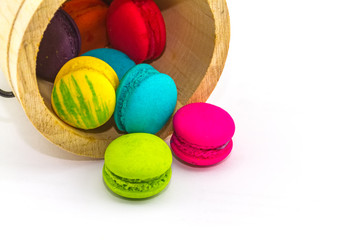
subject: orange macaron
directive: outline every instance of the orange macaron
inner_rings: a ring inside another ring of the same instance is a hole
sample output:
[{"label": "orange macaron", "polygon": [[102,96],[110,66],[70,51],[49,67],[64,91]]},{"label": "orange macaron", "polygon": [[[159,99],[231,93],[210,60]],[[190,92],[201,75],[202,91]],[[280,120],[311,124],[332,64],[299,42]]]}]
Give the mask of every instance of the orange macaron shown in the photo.
[{"label": "orange macaron", "polygon": [[82,54],[93,49],[102,48],[108,45],[108,40],[106,26],[106,19],[108,11],[108,5],[101,0],[71,0],[64,3],[62,8],[71,16],[77,25],[80,32],[82,43],[80,54]]}]

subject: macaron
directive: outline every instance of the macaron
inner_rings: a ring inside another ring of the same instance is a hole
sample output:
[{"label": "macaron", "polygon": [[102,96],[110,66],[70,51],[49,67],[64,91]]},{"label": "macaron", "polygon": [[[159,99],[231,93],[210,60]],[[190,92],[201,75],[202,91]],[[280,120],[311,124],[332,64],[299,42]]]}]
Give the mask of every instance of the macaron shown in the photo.
[{"label": "macaron", "polygon": [[172,78],[165,74],[160,73],[154,68],[147,64],[139,64],[128,71],[122,79],[116,93],[117,100],[114,115],[115,122],[119,130],[124,132],[133,133],[139,132],[155,134],[164,126],[174,112],[177,101],[177,88]]},{"label": "macaron", "polygon": [[82,40],[82,44],[80,54],[82,54],[90,50],[98,48],[102,48],[108,45],[108,42],[106,26],[106,19],[108,11],[108,5],[101,0],[71,0],[66,2],[65,2],[62,8],[73,18],[77,25],[79,29],[81,36]]},{"label": "macaron", "polygon": [[134,133],[121,136],[112,142],[105,151],[105,160],[103,170],[103,178],[105,183],[111,191],[123,197],[137,199],[147,198],[155,195],[161,192],[168,184],[170,180],[172,172],[171,173],[172,156],[171,151],[167,144],[161,139],[154,135],[143,133]]},{"label": "macaron", "polygon": [[185,106],[178,110],[174,116],[173,120],[174,132],[170,142],[174,154],[180,159],[192,165],[201,166],[209,166],[217,163],[225,159],[231,152],[233,145],[232,138],[235,131],[235,124],[231,116],[223,109],[214,105],[206,103],[194,103]]},{"label": "macaron", "polygon": [[53,109],[59,118],[68,124],[77,128],[84,129],[93,129],[102,125],[108,121],[114,112],[116,99],[115,90],[119,83],[116,73],[108,64],[101,60],[96,58],[85,56],[81,56],[73,59],[66,63],[59,72],[54,83],[51,99]]},{"label": "macaron", "polygon": [[110,6],[107,21],[107,29],[109,40],[113,48],[122,51],[138,64],[148,60],[153,60],[159,57],[164,50],[166,43],[166,31],[164,19],[158,7],[153,0],[114,0]]},{"label": "macaron", "polygon": [[79,31],[76,24],[70,16],[63,10],[59,9],[55,14],[48,26],[44,34],[39,47],[39,51],[37,57],[36,73],[39,77],[49,81],[54,81],[56,76],[58,72],[65,63],[71,59],[78,56],[81,46],[81,39]]},{"label": "macaron", "polygon": [[109,64],[115,71],[117,73],[119,80],[121,80],[128,70],[135,66],[135,63],[125,54],[117,50],[108,48],[100,48],[98,49],[94,49],[82,55],[85,56],[90,56],[98,58]]}]

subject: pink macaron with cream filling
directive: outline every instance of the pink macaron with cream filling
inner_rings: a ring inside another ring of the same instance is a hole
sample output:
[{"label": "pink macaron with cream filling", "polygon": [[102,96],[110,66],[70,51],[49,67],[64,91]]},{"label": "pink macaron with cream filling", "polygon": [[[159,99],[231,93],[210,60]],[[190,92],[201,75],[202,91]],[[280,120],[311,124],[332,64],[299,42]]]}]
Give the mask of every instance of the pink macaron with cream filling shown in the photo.
[{"label": "pink macaron with cream filling", "polygon": [[235,124],[231,116],[226,111],[219,107],[206,103],[194,103],[185,106],[178,110],[173,119],[174,133],[171,139],[171,147],[175,155],[180,159],[192,165],[201,166],[208,166],[213,165],[225,159],[231,152],[233,145],[232,138],[235,131]]}]

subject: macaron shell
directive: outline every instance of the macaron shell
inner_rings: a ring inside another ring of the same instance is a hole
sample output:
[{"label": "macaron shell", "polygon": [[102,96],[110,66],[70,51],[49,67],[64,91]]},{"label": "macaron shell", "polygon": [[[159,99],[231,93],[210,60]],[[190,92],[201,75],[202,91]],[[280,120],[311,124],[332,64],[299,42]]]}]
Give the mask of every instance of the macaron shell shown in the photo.
[{"label": "macaron shell", "polygon": [[[171,148],[175,156],[179,159],[189,164],[197,166],[209,166],[214,165],[222,161],[231,153],[233,146],[233,141],[231,140],[227,143],[226,147],[212,156],[206,157],[197,157],[193,155],[187,154],[175,145],[173,140],[174,136],[172,136],[171,143]],[[191,152],[191,149],[186,152]]]},{"label": "macaron shell", "polygon": [[117,50],[108,48],[101,48],[93,50],[92,50],[82,55],[85,56],[91,56],[102,60],[108,64],[113,68],[117,75],[119,80],[121,80],[126,73],[133,67],[135,66],[135,63],[125,54]]},{"label": "macaron shell", "polygon": [[173,80],[167,75],[161,74],[151,66],[147,64],[139,64],[131,69],[123,78],[119,87],[116,92],[117,100],[114,116],[116,124],[119,130],[131,133],[138,132],[142,132],[155,134],[164,126],[171,116],[176,106],[177,100],[177,89]]},{"label": "macaron shell", "polygon": [[170,169],[172,162],[172,154],[170,149],[166,143],[160,138],[154,135],[143,133],[135,133],[121,136],[112,142],[108,147],[105,153],[105,164],[108,169],[115,174],[123,178],[145,180],[155,178],[160,176]]},{"label": "macaron shell", "polygon": [[235,130],[235,124],[231,116],[224,110],[219,107],[206,103],[194,103],[185,106],[179,110],[178,110],[173,119],[174,131],[185,140],[190,143],[206,147],[218,147],[223,145],[229,141],[233,137]]},{"label": "macaron shell", "polygon": [[135,1],[134,3],[137,5],[144,20],[147,24],[148,32],[149,33],[150,45],[148,53],[146,59],[148,60],[152,60],[157,58],[161,55],[164,50],[166,43],[166,29],[164,19],[162,15],[160,10],[153,0],[148,0],[146,1]]},{"label": "macaron shell", "polygon": [[63,9],[70,14],[76,23],[79,29],[81,35],[82,41],[82,45],[80,53],[81,54],[93,49],[100,48],[107,46],[109,42],[107,36],[106,23],[106,19],[108,11],[108,5],[100,0],[72,0],[67,2],[63,5]]},{"label": "macaron shell", "polygon": [[124,120],[125,118],[125,107],[127,103],[128,98],[132,93],[137,86],[145,79],[153,75],[159,74],[159,72],[150,65],[146,64],[139,64],[129,70],[126,74],[122,79],[120,84],[116,92],[117,101],[116,102],[116,107],[114,115],[115,122],[119,130],[125,132]]},{"label": "macaron shell", "polygon": [[175,109],[177,101],[177,91],[176,86],[172,79],[168,75],[162,74],[158,74],[148,78],[139,85],[132,93],[127,101],[125,112],[124,122],[125,130],[128,132],[145,132],[154,134],[161,130],[173,113]]},{"label": "macaron shell", "polygon": [[81,39],[79,31],[75,23],[71,17],[63,10],[59,9],[55,14],[49,25],[44,33],[43,38],[41,42],[39,47],[39,51],[37,57],[37,62],[36,71],[38,76],[45,79],[49,81],[54,81],[56,76],[58,72],[65,63],[71,59],[78,56],[81,46]]},{"label": "macaron shell", "polygon": [[144,61],[148,55],[150,42],[149,35],[146,23],[143,18],[137,6],[130,0],[114,0],[110,6],[107,19],[107,30],[109,38],[110,43],[112,47],[125,53],[133,60],[138,64]]},{"label": "macaron shell", "polygon": [[164,20],[160,10],[153,0],[114,0],[110,6],[107,21],[107,27],[109,39],[111,46],[125,53],[138,64],[143,62],[146,60],[152,60],[158,58],[164,50],[166,43],[166,29]]},{"label": "macaron shell", "polygon": [[110,65],[103,61],[97,58],[88,56],[82,56],[73,59],[65,64],[57,74],[55,82],[60,79],[64,76],[69,74],[75,71],[84,70],[96,71],[100,73],[102,75],[110,82],[113,87],[114,91],[116,90],[119,85],[119,81],[118,77],[116,73]]},{"label": "macaron shell", "polygon": [[112,85],[105,76],[96,71],[86,70],[80,69],[80,70],[69,73],[56,80],[51,96],[51,100],[53,109],[60,119],[72,126],[83,129],[93,129],[102,125],[108,121],[112,115],[115,108],[115,92]]}]

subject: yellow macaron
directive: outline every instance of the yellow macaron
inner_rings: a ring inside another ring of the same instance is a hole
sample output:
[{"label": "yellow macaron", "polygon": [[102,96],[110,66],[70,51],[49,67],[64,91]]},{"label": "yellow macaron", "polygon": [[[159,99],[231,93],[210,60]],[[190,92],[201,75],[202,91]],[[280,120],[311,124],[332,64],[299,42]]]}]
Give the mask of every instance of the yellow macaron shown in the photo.
[{"label": "yellow macaron", "polygon": [[88,70],[96,71],[104,75],[113,86],[115,90],[116,92],[116,90],[119,85],[119,80],[117,75],[113,68],[110,65],[103,61],[98,58],[87,56],[80,56],[69,61],[60,69],[55,80],[56,81],[66,75],[75,71],[79,71],[80,70],[85,72]]},{"label": "yellow macaron", "polygon": [[93,57],[86,57],[84,56],[75,58],[66,63],[59,72],[55,80],[51,98],[52,105],[53,109],[59,118],[70,125],[82,129],[93,129],[102,125],[108,121],[114,112],[116,100],[115,90],[119,84],[119,80],[114,70],[108,64],[101,60]]}]

